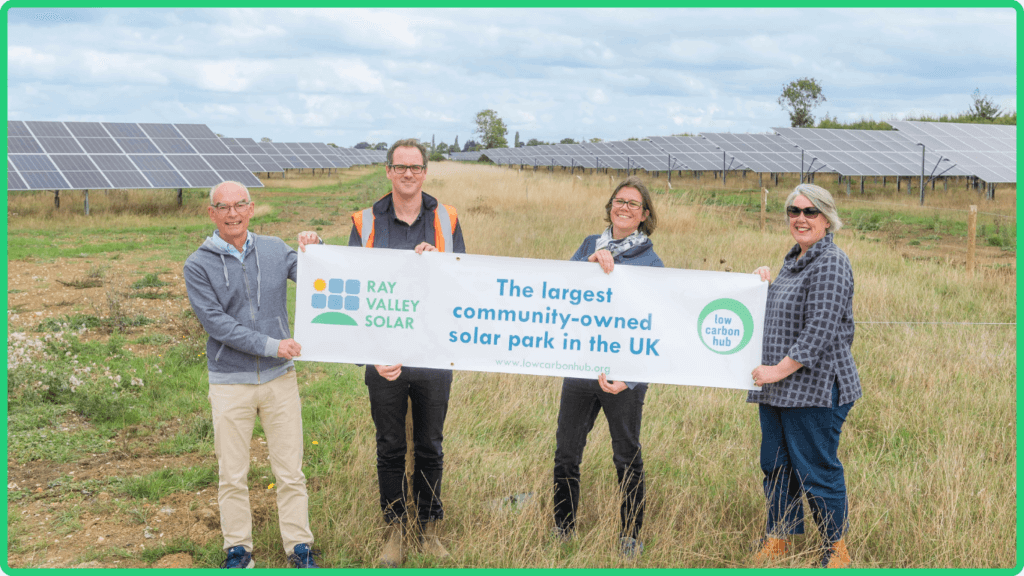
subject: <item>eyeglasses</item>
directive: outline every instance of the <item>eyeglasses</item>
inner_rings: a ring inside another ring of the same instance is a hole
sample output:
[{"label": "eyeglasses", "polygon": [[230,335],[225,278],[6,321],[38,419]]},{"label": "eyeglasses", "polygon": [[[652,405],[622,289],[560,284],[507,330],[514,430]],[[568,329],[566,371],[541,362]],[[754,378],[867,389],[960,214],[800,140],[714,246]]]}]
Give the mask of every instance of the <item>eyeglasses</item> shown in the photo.
[{"label": "eyeglasses", "polygon": [[643,206],[641,202],[629,200],[629,201],[619,198],[612,199],[612,205],[618,208],[622,208],[628,206],[632,210],[640,210]]},{"label": "eyeglasses", "polygon": [[399,174],[404,174],[408,169],[413,174],[418,174],[422,173],[425,169],[425,165],[400,165],[391,164],[390,167],[392,170]]},{"label": "eyeglasses", "polygon": [[821,210],[815,207],[800,208],[795,206],[788,206],[785,211],[790,218],[797,218],[802,212],[807,219],[815,219],[822,213]]},{"label": "eyeglasses", "polygon": [[211,204],[211,206],[221,214],[227,214],[231,209],[235,209],[236,212],[240,213],[251,205],[251,201],[243,201],[236,204],[222,204],[224,203]]}]

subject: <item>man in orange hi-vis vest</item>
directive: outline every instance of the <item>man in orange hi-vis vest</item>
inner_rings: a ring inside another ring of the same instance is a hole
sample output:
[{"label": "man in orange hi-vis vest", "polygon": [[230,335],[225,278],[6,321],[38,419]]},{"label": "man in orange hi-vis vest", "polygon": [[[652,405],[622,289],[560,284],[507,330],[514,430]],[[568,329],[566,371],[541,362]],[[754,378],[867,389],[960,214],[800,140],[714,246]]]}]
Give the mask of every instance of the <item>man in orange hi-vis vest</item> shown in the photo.
[{"label": "man in orange hi-vis vest", "polygon": [[[400,566],[404,560],[406,506],[404,488],[406,445],[405,420],[408,404],[411,399],[415,456],[413,489],[418,515],[418,539],[423,553],[446,558],[448,553],[437,536],[436,521],[443,518],[444,512],[440,496],[443,466],[442,439],[452,380],[451,370],[410,367],[397,364],[392,366],[368,365],[365,370],[365,382],[368,387],[372,417],[376,428],[378,476],[381,506],[387,528],[379,562],[387,566]],[[419,254],[428,251],[465,253],[465,244],[455,208],[442,204],[422,190],[427,173],[426,147],[413,138],[396,141],[388,150],[386,174],[392,185],[392,191],[369,208],[352,214],[353,225],[348,246],[413,250]],[[305,250],[305,245],[324,242],[315,232],[303,231],[298,236],[300,250]]]}]

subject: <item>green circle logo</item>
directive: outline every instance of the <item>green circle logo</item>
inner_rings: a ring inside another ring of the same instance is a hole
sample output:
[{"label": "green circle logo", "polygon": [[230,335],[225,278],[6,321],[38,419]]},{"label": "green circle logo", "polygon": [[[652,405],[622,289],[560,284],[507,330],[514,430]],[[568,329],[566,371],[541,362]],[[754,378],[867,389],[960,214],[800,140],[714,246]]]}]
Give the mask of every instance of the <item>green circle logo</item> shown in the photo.
[{"label": "green circle logo", "polygon": [[708,349],[715,353],[724,355],[736,353],[745,347],[751,339],[753,334],[753,319],[749,310],[740,302],[734,299],[724,298],[712,301],[704,307],[699,316],[697,324],[700,339]]}]

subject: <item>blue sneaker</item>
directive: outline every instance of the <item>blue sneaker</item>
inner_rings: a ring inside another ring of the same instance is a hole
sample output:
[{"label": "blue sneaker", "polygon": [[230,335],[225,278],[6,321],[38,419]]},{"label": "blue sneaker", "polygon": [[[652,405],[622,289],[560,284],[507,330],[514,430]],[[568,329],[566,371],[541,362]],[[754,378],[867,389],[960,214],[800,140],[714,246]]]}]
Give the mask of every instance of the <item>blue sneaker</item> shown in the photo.
[{"label": "blue sneaker", "polygon": [[288,559],[292,561],[296,566],[296,568],[320,568],[315,561],[314,556],[320,556],[319,552],[314,552],[309,545],[303,543],[295,546],[292,554],[288,556]]},{"label": "blue sneaker", "polygon": [[227,549],[227,559],[222,563],[221,568],[244,568],[242,569],[254,568],[255,564],[251,553],[245,550],[244,546],[240,545]]}]

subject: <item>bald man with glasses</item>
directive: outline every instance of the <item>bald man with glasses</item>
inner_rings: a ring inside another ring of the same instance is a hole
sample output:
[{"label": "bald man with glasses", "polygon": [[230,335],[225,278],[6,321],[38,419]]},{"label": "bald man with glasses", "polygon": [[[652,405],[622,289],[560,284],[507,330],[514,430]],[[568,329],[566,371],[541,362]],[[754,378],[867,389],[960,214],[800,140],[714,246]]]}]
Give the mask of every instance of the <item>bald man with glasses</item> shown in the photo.
[{"label": "bald man with glasses", "polygon": [[297,253],[278,238],[256,235],[247,229],[255,208],[246,186],[229,180],[211,188],[208,215],[217,228],[187,260],[183,268],[188,297],[194,313],[209,336],[206,349],[215,452],[219,468],[218,499],[226,559],[221,568],[253,568],[252,516],[248,495],[250,444],[257,415],[267,437],[271,468],[276,481],[280,532],[287,556],[299,568],[318,568],[311,547],[313,540],[309,522],[306,480],[302,471],[303,441],[301,409],[293,358],[299,357],[302,347],[290,336],[287,306],[287,280],[297,280]]},{"label": "bald man with glasses", "polygon": [[[398,567],[404,562],[407,508],[404,490],[406,444],[405,421],[407,406],[411,403],[415,454],[413,490],[418,517],[416,526],[421,552],[441,558],[449,555],[438,537],[436,522],[445,516],[440,496],[443,467],[443,430],[450,394],[452,371],[395,365],[366,365],[365,380],[369,393],[371,413],[376,429],[378,477],[381,507],[386,527],[380,562],[384,566]],[[465,253],[465,244],[455,208],[442,204],[422,190],[428,170],[426,147],[415,138],[396,141],[388,150],[386,174],[393,189],[370,208],[352,214],[353,225],[348,246],[412,250],[419,254],[429,251]],[[298,234],[299,249],[305,251],[305,244],[324,243],[315,231],[305,231]]]}]

